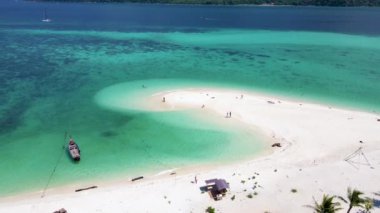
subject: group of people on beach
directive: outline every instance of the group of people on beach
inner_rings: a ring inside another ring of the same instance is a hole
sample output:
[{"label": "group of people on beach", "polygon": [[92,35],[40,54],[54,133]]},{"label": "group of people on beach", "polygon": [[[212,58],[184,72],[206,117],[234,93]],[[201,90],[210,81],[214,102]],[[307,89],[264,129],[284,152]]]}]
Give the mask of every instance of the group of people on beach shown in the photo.
[{"label": "group of people on beach", "polygon": [[[232,113],[230,110],[228,113],[227,111],[226,118],[231,118],[232,117]],[[167,102],[166,101],[165,97],[163,97],[162,100],[163,103]],[[206,107],[205,106],[204,103],[201,107],[202,108]],[[243,98],[243,95],[241,95],[241,98]]]}]

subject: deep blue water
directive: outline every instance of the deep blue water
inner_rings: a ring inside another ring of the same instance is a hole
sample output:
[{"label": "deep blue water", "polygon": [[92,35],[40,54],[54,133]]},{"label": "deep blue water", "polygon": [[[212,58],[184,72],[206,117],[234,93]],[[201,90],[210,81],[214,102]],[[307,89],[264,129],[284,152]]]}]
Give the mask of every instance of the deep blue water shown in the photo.
[{"label": "deep blue water", "polygon": [[[380,8],[357,8],[310,7],[289,7],[231,6],[170,5],[152,4],[131,4],[77,3],[45,3],[8,0],[2,0],[0,4],[0,27],[29,28],[67,29],[80,30],[144,31],[146,30],[171,31],[174,27],[186,31],[215,28],[263,29],[268,30],[316,31],[371,35],[380,35]],[[40,22],[45,8],[53,22],[48,24]]]}]

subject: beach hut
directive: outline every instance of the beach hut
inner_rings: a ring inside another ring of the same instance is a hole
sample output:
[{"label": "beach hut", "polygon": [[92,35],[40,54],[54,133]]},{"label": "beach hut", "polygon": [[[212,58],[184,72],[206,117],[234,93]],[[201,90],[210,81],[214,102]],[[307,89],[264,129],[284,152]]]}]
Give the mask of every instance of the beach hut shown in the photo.
[{"label": "beach hut", "polygon": [[220,200],[227,192],[229,188],[229,183],[225,182],[227,181],[223,179],[211,179],[205,181],[207,186],[207,188],[211,196],[216,200]]}]

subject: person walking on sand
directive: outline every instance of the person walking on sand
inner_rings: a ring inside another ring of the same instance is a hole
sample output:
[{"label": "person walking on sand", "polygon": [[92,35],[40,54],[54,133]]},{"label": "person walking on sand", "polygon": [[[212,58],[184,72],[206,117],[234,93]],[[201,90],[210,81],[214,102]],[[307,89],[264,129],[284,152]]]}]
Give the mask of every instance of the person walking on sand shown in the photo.
[{"label": "person walking on sand", "polygon": [[162,102],[165,102],[166,101],[165,97],[163,97]]},{"label": "person walking on sand", "polygon": [[197,177],[196,174],[194,180],[195,184],[197,184]]}]

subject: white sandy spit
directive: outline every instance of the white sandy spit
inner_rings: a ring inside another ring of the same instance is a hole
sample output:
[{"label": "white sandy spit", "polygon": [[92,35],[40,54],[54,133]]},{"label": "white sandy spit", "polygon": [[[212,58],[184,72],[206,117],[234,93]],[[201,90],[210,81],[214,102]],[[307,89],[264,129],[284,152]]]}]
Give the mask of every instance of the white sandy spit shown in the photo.
[{"label": "white sandy spit", "polygon": [[[260,130],[269,140],[268,148],[273,150],[270,154],[242,163],[206,169],[202,168],[186,171],[176,170],[176,174],[169,170],[140,181],[123,180],[113,184],[91,183],[79,186],[72,186],[65,189],[54,189],[47,191],[46,196],[41,198],[39,193],[0,199],[0,212],[52,212],[63,207],[71,213],[98,212],[202,212],[210,205],[220,212],[314,212],[305,206],[313,203],[313,197],[320,201],[323,194],[345,196],[348,187],[356,188],[364,192],[366,196],[380,200],[380,196],[374,193],[380,193],[380,126],[379,115],[359,111],[334,108],[322,105],[285,100],[273,97],[240,91],[209,88],[202,89],[187,89],[165,92],[154,95],[146,105],[153,110],[170,110],[195,109],[202,113],[214,113],[220,117],[220,122],[236,122]],[[213,178],[225,178],[230,184],[230,190],[221,201],[215,201],[206,193],[201,193],[200,187],[204,185],[204,180]],[[348,161],[343,160],[361,147],[367,161],[361,154]],[[97,184],[98,188],[74,193],[74,187],[85,187]],[[270,147],[271,143],[280,142],[282,147]],[[347,209],[347,205],[342,202],[343,212]],[[231,112],[231,118],[226,118],[226,112]],[[376,208],[371,212],[380,212],[380,208]],[[197,183],[192,183],[197,175]],[[252,194],[253,198],[248,198],[247,194]],[[165,97],[165,102],[160,101]],[[359,210],[354,208],[352,212]],[[295,193],[290,191],[296,189]]]}]

